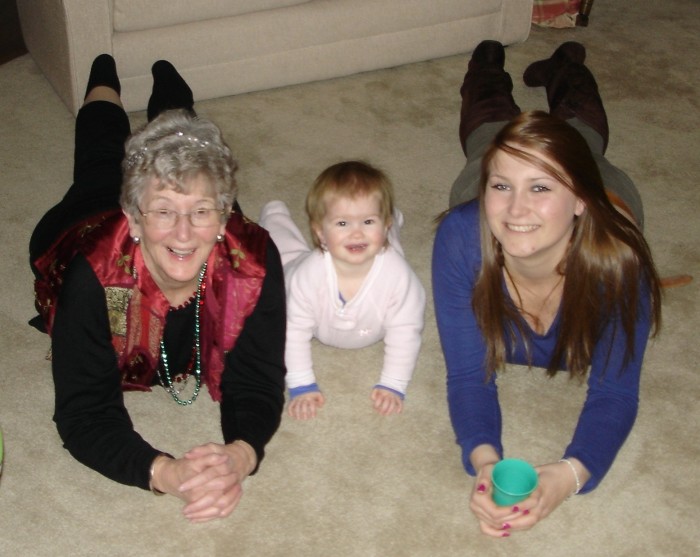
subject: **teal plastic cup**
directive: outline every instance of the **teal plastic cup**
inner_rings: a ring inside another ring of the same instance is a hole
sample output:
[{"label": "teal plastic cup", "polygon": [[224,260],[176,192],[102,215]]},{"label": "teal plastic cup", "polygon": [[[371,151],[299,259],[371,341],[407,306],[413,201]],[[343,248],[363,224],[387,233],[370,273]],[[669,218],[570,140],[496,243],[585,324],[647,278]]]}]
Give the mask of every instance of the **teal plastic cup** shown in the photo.
[{"label": "teal plastic cup", "polygon": [[538,476],[534,467],[524,460],[516,459],[505,459],[498,462],[495,466],[492,473],[492,482],[493,486],[492,497],[496,505],[501,506],[511,506],[527,498],[535,489],[538,483]]}]

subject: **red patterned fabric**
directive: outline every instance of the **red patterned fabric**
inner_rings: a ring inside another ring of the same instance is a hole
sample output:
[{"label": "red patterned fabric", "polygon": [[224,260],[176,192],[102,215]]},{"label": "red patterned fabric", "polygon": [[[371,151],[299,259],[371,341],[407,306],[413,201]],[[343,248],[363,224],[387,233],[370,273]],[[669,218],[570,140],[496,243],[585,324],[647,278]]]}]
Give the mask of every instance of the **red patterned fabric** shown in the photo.
[{"label": "red patterned fabric", "polygon": [[[105,290],[113,345],[118,357],[123,390],[149,390],[159,359],[160,342],[170,304],[156,284],[145,266],[141,253],[129,236],[128,224],[120,210],[96,216],[66,232],[35,264],[44,278],[35,282],[36,306],[44,320],[47,332],[51,334],[56,305],[65,270],[72,259],[79,251],[86,257]],[[266,231],[238,214],[233,214],[227,223],[225,241],[216,244],[209,257],[205,282],[204,311],[201,318],[203,380],[214,400],[221,401],[220,385],[226,351],[232,350],[246,319],[253,311],[259,298],[265,274],[265,261],[268,237]]]},{"label": "red patterned fabric", "polygon": [[534,0],[533,9],[532,22],[538,25],[557,28],[572,27],[576,26],[576,17],[579,12],[581,0]]}]

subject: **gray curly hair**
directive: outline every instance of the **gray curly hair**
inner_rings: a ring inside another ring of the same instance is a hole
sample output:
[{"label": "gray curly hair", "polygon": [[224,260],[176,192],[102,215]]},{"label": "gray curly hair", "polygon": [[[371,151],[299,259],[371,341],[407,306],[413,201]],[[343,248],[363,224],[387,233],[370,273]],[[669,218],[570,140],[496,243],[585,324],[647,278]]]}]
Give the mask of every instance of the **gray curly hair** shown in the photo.
[{"label": "gray curly hair", "polygon": [[201,175],[207,178],[213,189],[212,193],[221,209],[230,210],[236,197],[237,185],[234,175],[238,167],[230,149],[223,139],[220,129],[211,121],[197,117],[187,110],[171,110],[163,113],[129,138],[125,145],[125,156],[122,163],[122,185],[120,203],[123,210],[135,217],[140,216],[140,203],[147,188],[156,179],[159,189],[170,188],[177,192],[188,193],[190,180]]}]

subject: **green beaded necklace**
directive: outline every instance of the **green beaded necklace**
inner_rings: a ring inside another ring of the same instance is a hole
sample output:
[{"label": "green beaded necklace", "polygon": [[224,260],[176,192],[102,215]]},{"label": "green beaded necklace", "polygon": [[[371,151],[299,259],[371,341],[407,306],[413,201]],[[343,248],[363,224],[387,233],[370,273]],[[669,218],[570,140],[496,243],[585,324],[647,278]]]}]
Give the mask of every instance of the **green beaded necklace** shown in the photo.
[{"label": "green beaded necklace", "polygon": [[200,339],[200,311],[204,301],[203,290],[204,279],[207,267],[206,261],[202,267],[199,274],[195,302],[194,353],[194,367],[195,385],[193,393],[190,399],[186,400],[179,398],[180,391],[175,388],[170,372],[167,353],[166,353],[163,339],[160,340],[160,349],[163,371],[161,375],[160,366],[157,367],[157,372],[160,383],[164,388],[172,397],[178,405],[185,406],[190,405],[197,399],[201,385],[201,362]]}]

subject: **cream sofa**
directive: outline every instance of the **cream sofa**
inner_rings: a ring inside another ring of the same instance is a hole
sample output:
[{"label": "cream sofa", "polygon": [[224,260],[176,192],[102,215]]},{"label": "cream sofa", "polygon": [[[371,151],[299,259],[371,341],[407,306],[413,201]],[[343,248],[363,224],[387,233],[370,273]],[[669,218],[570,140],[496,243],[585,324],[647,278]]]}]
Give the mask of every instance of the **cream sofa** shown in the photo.
[{"label": "cream sofa", "polygon": [[22,29],[28,50],[68,108],[75,114],[82,101],[91,63],[95,56],[106,51],[115,57],[122,84],[122,98],[128,112],[145,109],[152,82],[149,68],[156,59],[169,59],[192,85],[196,100],[205,99],[330,78],[468,52],[484,38],[497,39],[507,44],[524,41],[529,34],[533,0],[16,0]]}]

